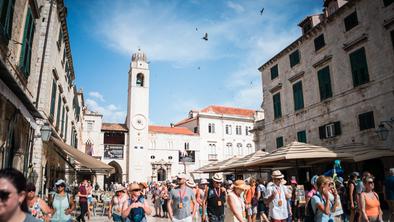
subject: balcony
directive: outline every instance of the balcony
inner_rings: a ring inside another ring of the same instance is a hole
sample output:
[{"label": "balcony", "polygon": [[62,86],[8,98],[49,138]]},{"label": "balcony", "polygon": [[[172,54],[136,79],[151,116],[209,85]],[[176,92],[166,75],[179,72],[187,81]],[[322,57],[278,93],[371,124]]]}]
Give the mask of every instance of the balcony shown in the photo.
[{"label": "balcony", "polygon": [[217,161],[217,154],[208,154],[208,161]]}]

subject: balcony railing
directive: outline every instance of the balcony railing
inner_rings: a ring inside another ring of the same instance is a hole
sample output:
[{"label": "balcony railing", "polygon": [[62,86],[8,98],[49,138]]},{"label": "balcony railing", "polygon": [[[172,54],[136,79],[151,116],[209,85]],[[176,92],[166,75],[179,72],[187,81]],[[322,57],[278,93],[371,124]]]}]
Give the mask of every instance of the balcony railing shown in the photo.
[{"label": "balcony railing", "polygon": [[217,159],[217,154],[208,154],[208,160],[211,161],[216,161]]}]

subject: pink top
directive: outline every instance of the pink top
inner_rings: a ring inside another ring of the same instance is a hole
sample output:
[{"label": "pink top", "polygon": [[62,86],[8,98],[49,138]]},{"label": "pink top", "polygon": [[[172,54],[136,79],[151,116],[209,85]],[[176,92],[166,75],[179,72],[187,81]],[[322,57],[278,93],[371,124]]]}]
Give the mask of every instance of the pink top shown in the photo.
[{"label": "pink top", "polygon": [[312,198],[315,193],[316,195],[317,191],[313,186],[312,190],[311,190],[307,193],[307,197]]}]

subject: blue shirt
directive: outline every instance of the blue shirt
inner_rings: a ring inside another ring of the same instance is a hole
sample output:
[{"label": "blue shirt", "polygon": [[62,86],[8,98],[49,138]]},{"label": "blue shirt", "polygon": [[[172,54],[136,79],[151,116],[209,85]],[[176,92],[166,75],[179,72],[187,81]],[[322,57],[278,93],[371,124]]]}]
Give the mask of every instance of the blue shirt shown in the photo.
[{"label": "blue shirt", "polygon": [[[332,222],[334,221],[334,217],[332,213],[331,213],[328,215],[324,213],[320,210],[317,208],[317,204],[319,203],[323,205],[323,207],[325,206],[326,202],[326,200],[324,200],[319,192],[318,192],[312,197],[311,202],[312,208],[315,214],[315,222]],[[329,200],[330,209],[332,209],[333,205],[334,204],[330,201]],[[333,210],[329,211],[332,212],[332,211]]]},{"label": "blue shirt", "polygon": [[385,180],[385,187],[386,199],[389,200],[394,200],[394,176],[387,176]]}]

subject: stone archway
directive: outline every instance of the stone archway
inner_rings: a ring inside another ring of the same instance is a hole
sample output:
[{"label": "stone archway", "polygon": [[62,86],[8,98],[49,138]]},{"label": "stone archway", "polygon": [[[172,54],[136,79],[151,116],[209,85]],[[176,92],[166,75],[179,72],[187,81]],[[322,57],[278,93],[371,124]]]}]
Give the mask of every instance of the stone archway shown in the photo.
[{"label": "stone archway", "polygon": [[122,169],[120,165],[115,161],[111,161],[111,162],[107,164],[115,168],[115,172],[108,177],[106,176],[104,180],[104,183],[110,185],[112,181],[112,183],[122,183]]},{"label": "stone archway", "polygon": [[152,176],[152,181],[164,181],[170,179],[171,179],[171,162],[168,162],[162,159],[161,160],[150,163],[152,164],[152,173],[151,178]]}]

